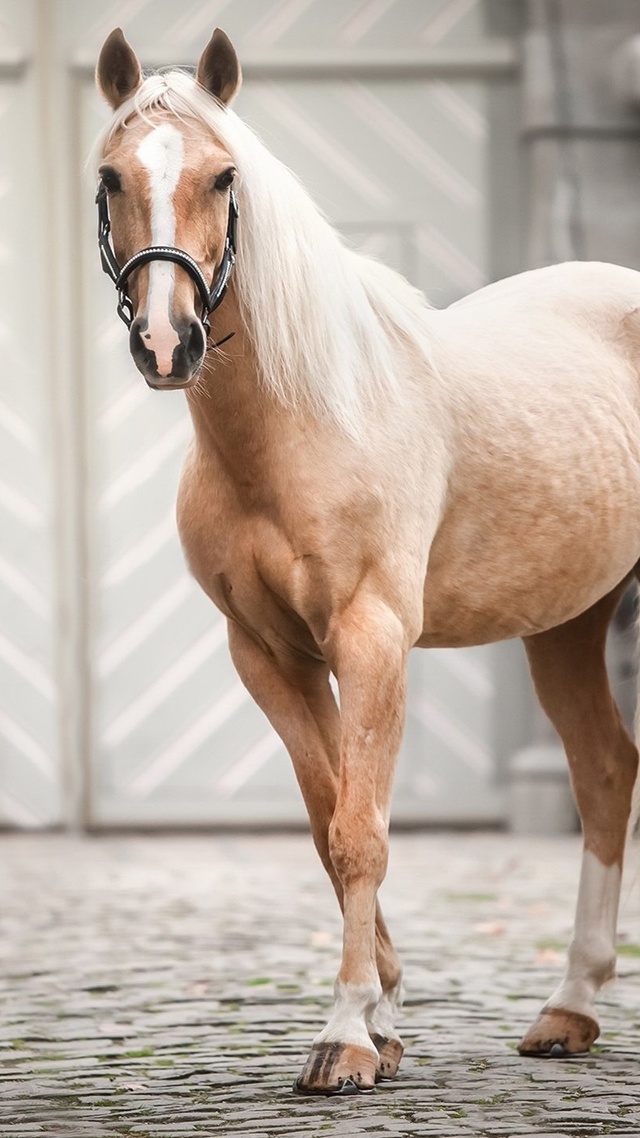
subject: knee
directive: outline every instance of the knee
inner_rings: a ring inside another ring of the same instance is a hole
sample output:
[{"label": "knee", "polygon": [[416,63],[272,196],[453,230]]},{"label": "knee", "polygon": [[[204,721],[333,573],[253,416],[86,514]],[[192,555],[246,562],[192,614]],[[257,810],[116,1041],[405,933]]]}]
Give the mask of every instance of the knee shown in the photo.
[{"label": "knee", "polygon": [[360,880],[373,881],[377,887],[383,881],[386,871],[388,859],[388,840],[387,827],[382,817],[376,812],[365,817],[358,811],[337,807],[329,829],[329,850],[332,863],[340,881],[343,886],[353,885]]},{"label": "knee", "polygon": [[415,639],[408,618],[404,620],[387,604],[377,597],[358,595],[346,609],[332,618],[322,648],[338,675],[352,672],[356,674],[366,673],[371,676],[379,676],[380,681],[393,685],[404,672],[408,652]]}]

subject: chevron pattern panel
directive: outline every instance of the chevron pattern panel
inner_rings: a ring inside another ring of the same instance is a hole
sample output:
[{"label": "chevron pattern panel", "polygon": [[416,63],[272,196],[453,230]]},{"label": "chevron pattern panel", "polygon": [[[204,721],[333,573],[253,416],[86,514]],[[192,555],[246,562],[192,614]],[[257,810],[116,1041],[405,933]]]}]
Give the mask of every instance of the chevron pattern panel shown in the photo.
[{"label": "chevron pattern panel", "polygon": [[[180,468],[192,431],[184,397],[179,393],[151,393],[135,370],[128,355],[126,330],[115,313],[115,293],[97,271],[94,212],[88,209],[83,243],[90,304],[86,349],[92,377],[87,424],[92,490],[93,595],[97,615],[93,656],[93,762],[94,820],[111,824],[208,822],[212,820],[261,821],[281,817],[283,794],[297,810],[297,791],[282,747],[238,679],[229,661],[225,621],[188,576],[176,534],[175,499]],[[86,91],[85,151],[96,131],[101,111],[91,90]]]},{"label": "chevron pattern panel", "polygon": [[56,684],[54,674],[54,637],[51,422],[52,408],[47,384],[44,345],[36,334],[43,303],[40,293],[42,236],[32,150],[24,140],[36,134],[37,104],[32,74],[3,76],[2,51],[27,52],[32,42],[31,12],[23,5],[0,41],[0,152],[3,156],[0,183],[0,340],[2,366],[0,374],[0,651],[0,826],[39,826],[56,824],[61,815]]},{"label": "chevron pattern panel", "polygon": [[[95,617],[93,665],[93,815],[96,822],[125,824],[285,820],[303,816],[296,785],[278,740],[242,688],[228,659],[224,622],[187,576],[175,532],[174,501],[180,466],[191,432],[182,395],[150,393],[128,359],[125,329],[116,317],[113,291],[98,270],[90,190],[82,237],[88,316],[85,338],[86,374],[91,377],[87,426],[92,502],[92,586]],[[424,289],[435,304],[446,303],[480,285],[486,277],[486,108],[483,82],[266,78],[247,81],[237,108],[277,154],[295,170],[352,243],[396,266]],[[179,6],[160,0],[124,0],[107,6],[86,0],[65,6],[69,37],[83,55],[94,54],[109,29],[120,22],[144,59],[192,63],[213,25],[222,24],[242,51],[300,50],[314,46],[383,48],[475,43],[484,31],[479,0],[231,0],[200,0]],[[406,743],[398,777],[396,816],[458,818],[497,814],[491,742],[493,696],[491,650],[414,654]],[[82,98],[82,150],[86,152],[104,115],[87,79]]]}]

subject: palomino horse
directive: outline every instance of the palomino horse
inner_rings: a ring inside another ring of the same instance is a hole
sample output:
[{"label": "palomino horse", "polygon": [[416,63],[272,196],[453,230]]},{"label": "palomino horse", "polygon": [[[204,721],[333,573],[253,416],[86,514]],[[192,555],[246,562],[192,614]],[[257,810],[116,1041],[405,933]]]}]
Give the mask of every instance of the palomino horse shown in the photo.
[{"label": "palomino horse", "polygon": [[[564,741],[583,827],[584,851],[575,925],[566,974],[519,1046],[524,1055],[586,1052],[598,1035],[594,998],[615,970],[615,933],[622,863],[638,759],[610,693],[603,660],[607,625],[640,557],[640,274],[604,264],[570,264],[534,271],[490,286],[443,311],[435,311],[399,275],[347,249],[290,172],[274,159],[228,107],[240,84],[239,61],[225,33],[215,31],[193,77],[178,71],[143,78],[137,57],[118,29],[104,43],[97,69],[98,86],[115,113],[98,142],[100,239],[104,267],[117,284],[134,360],[150,387],[185,390],[195,429],[179,490],[178,525],[191,572],[228,619],[230,651],[239,674],[288,747],[307,807],[315,843],[345,915],[343,953],[329,1022],[316,1038],[297,1085],[300,1092],[343,1093],[372,1088],[377,1078],[395,1075],[403,1050],[394,1022],[401,991],[401,968],[376,899],[387,866],[390,795],[404,716],[406,656],[413,646],[463,646],[522,636],[540,701]],[[328,680],[337,677],[339,709]]]}]

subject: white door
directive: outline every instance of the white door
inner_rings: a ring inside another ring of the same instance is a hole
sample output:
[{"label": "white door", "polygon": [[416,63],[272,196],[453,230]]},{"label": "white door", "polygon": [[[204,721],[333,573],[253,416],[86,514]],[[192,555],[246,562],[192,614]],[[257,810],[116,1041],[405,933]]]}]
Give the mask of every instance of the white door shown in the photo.
[{"label": "white door", "polygon": [[[120,23],[146,65],[193,63],[216,22],[225,28],[237,45],[247,76],[236,109],[305,183],[331,220],[357,245],[401,270],[441,306],[479,285],[491,274],[492,218],[489,189],[495,186],[491,122],[497,106],[505,122],[516,82],[513,44],[488,35],[481,0],[387,0],[286,0],[184,3],[132,0],[106,6],[101,0],[58,0],[50,51],[67,69],[57,93],[72,109],[65,122],[69,158],[80,164],[106,114],[93,90],[92,72],[99,45],[114,23]],[[292,821],[304,815],[288,760],[276,737],[244,691],[228,659],[224,622],[186,574],[175,530],[173,501],[190,425],[181,394],[149,392],[128,358],[125,329],[115,314],[115,291],[99,270],[90,177],[59,223],[70,239],[74,269],[70,313],[82,316],[72,379],[83,411],[83,433],[77,459],[81,490],[76,506],[83,541],[75,548],[83,591],[78,672],[76,748],[84,740],[86,814],[93,825]],[[397,779],[395,817],[417,820],[494,820],[502,809],[495,760],[494,653],[491,649],[414,654],[405,745]],[[76,227],[77,202],[81,202],[81,228]],[[78,326],[67,332],[75,345]]]}]

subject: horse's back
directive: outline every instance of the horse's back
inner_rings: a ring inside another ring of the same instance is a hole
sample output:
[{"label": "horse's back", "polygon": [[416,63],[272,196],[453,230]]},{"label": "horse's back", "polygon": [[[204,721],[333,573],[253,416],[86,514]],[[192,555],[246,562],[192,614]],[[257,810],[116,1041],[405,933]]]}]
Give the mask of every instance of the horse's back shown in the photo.
[{"label": "horse's back", "polygon": [[630,304],[640,303],[640,272],[632,268],[604,262],[574,262],[561,263],[530,270],[493,282],[455,302],[445,312],[456,313],[479,305],[492,304],[507,309],[528,303],[544,309],[549,308],[569,316],[580,311],[594,309],[601,314],[607,311],[616,312]]},{"label": "horse's back", "polygon": [[430,314],[434,358],[446,388],[455,382],[457,402],[474,418],[518,417],[528,405],[533,411],[546,402],[546,410],[565,413],[569,419],[579,411],[582,397],[591,402],[595,393],[610,402],[634,400],[640,392],[640,272],[609,264],[575,262],[534,270],[491,284],[443,310],[435,310]]}]

